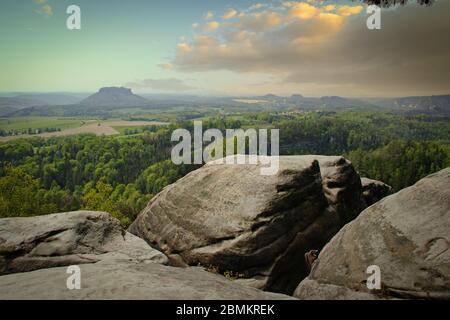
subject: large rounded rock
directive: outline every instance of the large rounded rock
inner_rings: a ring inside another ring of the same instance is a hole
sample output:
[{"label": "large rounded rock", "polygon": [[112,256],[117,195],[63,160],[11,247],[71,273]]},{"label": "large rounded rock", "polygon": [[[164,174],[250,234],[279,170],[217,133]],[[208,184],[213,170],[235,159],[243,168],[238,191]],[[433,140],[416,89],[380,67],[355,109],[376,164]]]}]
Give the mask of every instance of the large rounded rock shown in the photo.
[{"label": "large rounded rock", "polygon": [[152,200],[129,229],[130,232],[144,239],[152,246],[168,255],[175,264],[212,266],[221,272],[232,271],[247,279],[241,281],[265,290],[291,294],[301,279],[307,276],[310,270],[303,255],[308,251],[322,248],[341,227],[356,217],[363,208],[361,180],[351,164],[342,157],[310,156],[281,156],[277,175],[269,176],[260,175],[262,164],[246,165],[208,164],[166,188]]},{"label": "large rounded rock", "polygon": [[[16,218],[0,219],[0,300],[9,299],[179,299],[187,300],[200,299],[256,300],[269,299],[295,299],[288,296],[263,292],[259,290],[240,285],[215,274],[205,271],[201,268],[176,268],[165,266],[169,261],[164,254],[152,248],[143,240],[123,230],[118,221],[107,213],[81,211],[26,218]],[[75,265],[79,267],[81,288],[77,290],[70,290],[67,284],[73,275],[67,267]]]},{"label": "large rounded rock", "polygon": [[[419,181],[414,185],[382,200],[364,211],[357,219],[343,228],[322,251],[308,278],[301,282],[294,295],[302,299],[369,298],[403,298],[450,299],[450,167]],[[365,283],[370,275],[366,273],[368,266],[379,266],[381,273],[381,290],[370,291]]]},{"label": "large rounded rock", "polygon": [[80,211],[25,218],[10,218],[0,219],[0,275],[5,274],[30,271],[38,269],[98,262],[103,260],[149,262],[168,264],[168,259],[164,254],[152,248],[143,240],[123,230],[118,220],[112,217],[109,213]]},{"label": "large rounded rock", "polygon": [[200,268],[175,268],[153,263],[144,264],[144,263],[102,261],[95,264],[84,264],[80,266],[80,290],[69,290],[67,286],[68,277],[67,268],[62,267],[38,270],[31,272],[0,276],[0,300],[51,300],[72,299],[103,300],[107,299],[122,300],[210,300],[222,299],[229,300],[274,300],[295,299],[289,296],[265,292],[252,288],[240,285],[217,275],[205,271]]}]

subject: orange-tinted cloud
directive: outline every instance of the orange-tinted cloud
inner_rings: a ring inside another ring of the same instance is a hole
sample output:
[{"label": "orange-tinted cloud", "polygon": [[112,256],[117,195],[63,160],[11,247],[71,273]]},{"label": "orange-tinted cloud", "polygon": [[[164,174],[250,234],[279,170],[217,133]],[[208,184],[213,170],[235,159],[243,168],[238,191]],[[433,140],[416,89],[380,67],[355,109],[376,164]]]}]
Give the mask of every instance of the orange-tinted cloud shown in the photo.
[{"label": "orange-tinted cloud", "polygon": [[424,8],[417,6],[408,6],[399,10],[387,10],[383,12],[383,29],[377,32],[368,30],[366,26],[366,17],[361,6],[337,6],[322,5],[312,2],[287,2],[278,7],[262,7],[257,11],[243,10],[231,20],[223,20],[212,35],[198,35],[179,45],[174,58],[170,61],[176,71],[200,71],[225,70],[240,73],[254,73],[272,75],[279,83],[294,84],[313,84],[319,89],[323,87],[330,88],[336,86],[349,88],[354,91],[362,92],[369,86],[386,92],[391,84],[397,88],[401,85],[405,91],[427,86],[437,88],[450,87],[450,46],[448,41],[443,41],[442,36],[450,31],[450,20],[446,18],[445,12],[450,12],[450,1],[440,1],[430,8]]},{"label": "orange-tinted cloud", "polygon": [[225,14],[224,13],[223,19],[227,20],[236,17],[238,12],[235,9],[231,8],[229,9],[228,10]]},{"label": "orange-tinted cloud", "polygon": [[315,16],[316,16],[319,11],[318,7],[316,7],[308,3],[304,2],[288,2],[284,4],[289,8],[289,17],[294,18],[305,19],[309,19]]},{"label": "orange-tinted cloud", "polygon": [[347,16],[361,13],[363,10],[364,9],[363,6],[350,6],[346,5],[338,8],[337,11],[340,15],[345,16]]}]

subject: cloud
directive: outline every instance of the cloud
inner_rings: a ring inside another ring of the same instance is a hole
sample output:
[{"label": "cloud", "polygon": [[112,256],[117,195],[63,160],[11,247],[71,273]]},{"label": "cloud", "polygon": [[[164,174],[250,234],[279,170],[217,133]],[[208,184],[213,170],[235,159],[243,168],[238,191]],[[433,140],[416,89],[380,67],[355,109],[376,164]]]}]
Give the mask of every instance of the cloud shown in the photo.
[{"label": "cloud", "polygon": [[204,32],[210,32],[214,31],[218,29],[220,25],[217,21],[213,21],[209,22],[200,29]]},{"label": "cloud", "polygon": [[176,78],[166,78],[164,79],[147,79],[130,82],[123,86],[128,87],[134,89],[150,89],[158,91],[168,91],[172,92],[187,91],[197,89],[193,87],[186,84],[181,80]]},{"label": "cloud", "polygon": [[45,15],[43,16],[49,17],[53,15],[53,10],[52,6],[47,3],[47,0],[33,0],[36,4],[40,5],[40,8],[36,10],[35,11],[40,14]]},{"label": "cloud", "polygon": [[340,15],[347,16],[360,13],[363,11],[363,7],[361,6],[350,6],[344,5],[346,6],[341,6],[338,10],[338,12]]},{"label": "cloud", "polygon": [[238,13],[235,9],[231,8],[224,14],[223,19],[225,19],[226,20],[234,18],[237,14]]},{"label": "cloud", "polygon": [[193,23],[192,26],[193,29],[196,30],[200,31],[204,33],[212,32],[216,30],[220,27],[220,23],[216,21],[210,21],[205,24]]},{"label": "cloud", "polygon": [[326,13],[311,5],[303,2],[299,3],[288,2],[283,5],[284,11],[267,9],[263,11],[240,14],[238,20],[231,23],[223,24],[219,31],[221,35],[216,37],[195,35],[192,41],[179,44],[175,59],[171,62],[175,69],[188,71],[224,69],[239,72],[245,72],[258,71],[259,67],[266,71],[284,71],[285,58],[298,55],[298,51],[302,49],[299,45],[309,43],[318,43],[335,34],[343,27],[346,18],[335,13]]},{"label": "cloud", "polygon": [[264,8],[268,6],[268,4],[262,3],[257,3],[253,5],[248,8],[249,11],[252,11]]},{"label": "cloud", "polygon": [[[186,43],[181,43],[177,45],[178,51],[181,53],[188,53],[192,51],[192,46]],[[172,63],[171,65],[173,65]]]},{"label": "cloud", "polygon": [[386,94],[414,92],[432,90],[429,92],[448,91],[450,84],[450,43],[444,39],[450,28],[450,20],[445,13],[450,11],[450,1],[441,1],[428,8],[412,5],[396,10],[382,10],[382,30],[371,31],[366,28],[366,16],[362,6],[321,5],[316,2],[303,2],[286,2],[278,7],[264,7],[263,11],[251,12],[244,10],[231,22],[221,23],[214,34],[208,36],[197,34],[193,38],[178,45],[175,55],[170,62],[175,70],[183,72],[225,70],[243,74],[248,73],[268,74],[274,76],[277,83],[305,85],[313,84],[317,91],[327,88],[341,87],[350,92],[357,92],[361,94]]},{"label": "cloud", "polygon": [[204,15],[204,19],[207,20],[211,20],[213,19],[215,15],[214,16],[214,12],[210,11],[209,11]]},{"label": "cloud", "polygon": [[252,31],[259,31],[268,29],[279,25],[283,22],[281,14],[277,12],[267,11],[263,12],[256,12],[245,14],[240,15],[240,20],[233,25],[241,30]]},{"label": "cloud", "polygon": [[316,7],[308,3],[304,2],[286,2],[284,5],[290,8],[289,15],[289,17],[293,17],[301,19],[309,19],[317,15],[320,10]]},{"label": "cloud", "polygon": [[172,70],[174,68],[173,64],[169,63],[161,63],[163,64],[159,64],[158,66],[163,69],[168,70]]}]

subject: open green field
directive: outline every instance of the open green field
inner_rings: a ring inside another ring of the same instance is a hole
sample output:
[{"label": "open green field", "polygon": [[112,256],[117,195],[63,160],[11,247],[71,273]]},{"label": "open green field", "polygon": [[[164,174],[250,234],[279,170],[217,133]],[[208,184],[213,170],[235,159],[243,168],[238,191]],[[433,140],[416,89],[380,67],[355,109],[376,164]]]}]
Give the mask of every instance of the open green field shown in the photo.
[{"label": "open green field", "polygon": [[89,122],[89,120],[85,120],[73,118],[47,117],[18,117],[16,118],[0,118],[0,129],[7,130],[21,130],[31,128],[31,129],[54,128],[59,128],[62,130],[74,128],[79,127]]},{"label": "open green field", "polygon": [[7,130],[21,130],[31,128],[31,129],[54,128],[58,128],[62,130],[76,128],[88,125],[100,124],[102,125],[120,128],[125,128],[142,127],[152,125],[163,125],[168,123],[156,121],[126,121],[119,119],[110,119],[106,120],[73,118],[53,117],[18,117],[16,118],[0,118],[0,129]]},{"label": "open green field", "polygon": [[170,124],[168,122],[152,121],[128,121],[112,120],[108,120],[106,121],[100,121],[101,125],[105,126],[109,126],[118,131],[121,135],[128,134],[127,131],[136,131],[137,133],[150,126],[161,126]]},{"label": "open green field", "polygon": [[32,129],[32,130],[48,128],[56,128],[61,130],[49,132],[44,132],[37,134],[20,134],[4,136],[0,136],[0,142],[4,142],[24,138],[38,137],[45,138],[83,134],[110,135],[122,135],[126,133],[130,130],[134,130],[138,129],[138,133],[143,127],[154,126],[159,126],[168,124],[167,122],[151,121],[129,121],[118,119],[111,119],[103,120],[95,119],[73,118],[41,117],[23,117],[21,118],[0,118],[0,129],[5,131],[12,130],[23,130]]}]

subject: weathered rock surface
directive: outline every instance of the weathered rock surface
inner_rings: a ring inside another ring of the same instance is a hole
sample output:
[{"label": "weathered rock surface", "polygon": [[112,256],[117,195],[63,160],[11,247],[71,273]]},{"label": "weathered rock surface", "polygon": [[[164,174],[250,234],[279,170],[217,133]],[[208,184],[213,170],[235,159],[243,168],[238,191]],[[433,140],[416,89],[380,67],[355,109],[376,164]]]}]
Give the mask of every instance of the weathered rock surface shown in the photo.
[{"label": "weathered rock surface", "polygon": [[[195,299],[295,299],[288,296],[263,292],[259,290],[240,285],[221,276],[207,272],[200,268],[177,268],[165,266],[168,262],[168,258],[160,252],[152,248],[143,240],[123,230],[118,221],[106,213],[96,212],[70,212],[37,217],[0,219],[0,263],[2,275],[0,279],[0,300],[7,299],[184,299],[188,300]],[[67,281],[70,276],[67,272],[68,265],[79,265],[81,272],[81,290],[68,290]]]},{"label": "weathered rock surface", "polygon": [[[296,297],[303,299],[403,298],[450,299],[450,167],[423,179],[416,184],[384,199],[367,209],[354,221],[343,228],[322,251],[314,265],[310,276],[300,283],[295,292]],[[366,269],[372,265],[380,266],[382,287],[381,291],[368,291],[366,284],[367,278]]]},{"label": "weathered rock surface", "polygon": [[349,162],[341,157],[313,156],[281,156],[279,173],[271,177],[260,175],[261,165],[243,165],[209,164],[191,173],[165,189],[153,199],[128,230],[144,239],[152,246],[168,255],[173,263],[179,265],[201,265],[218,267],[221,272],[230,271],[241,273],[247,278],[239,281],[265,290],[291,294],[301,279],[307,276],[309,271],[303,254],[314,249],[321,249],[341,227],[353,219],[365,208],[360,177]]},{"label": "weathered rock surface", "polygon": [[120,226],[119,221],[111,217],[108,213],[81,211],[26,218],[12,218],[0,219],[0,275],[5,274],[30,271],[45,268],[92,263],[105,260],[120,261],[152,262],[165,264],[169,261],[164,254],[152,248],[143,240],[127,232]]},{"label": "weathered rock surface", "polygon": [[368,207],[384,198],[392,193],[392,187],[384,183],[379,181],[366,178],[361,178],[362,188],[362,196],[366,206]]},{"label": "weathered rock surface", "polygon": [[238,284],[228,280],[221,276],[207,272],[199,268],[194,267],[188,268],[175,268],[153,263],[146,264],[120,261],[116,262],[109,260],[91,264],[84,264],[80,266],[81,272],[81,290],[69,290],[66,285],[67,279],[70,275],[66,273],[67,268],[61,267],[38,270],[30,272],[0,276],[0,300],[24,299],[29,300],[41,299],[45,300],[64,299],[98,299],[103,300],[107,299],[124,300],[128,299],[139,300],[160,300],[164,299],[177,300],[203,300],[207,299],[246,300],[272,300],[295,299],[289,296],[265,292]]}]

